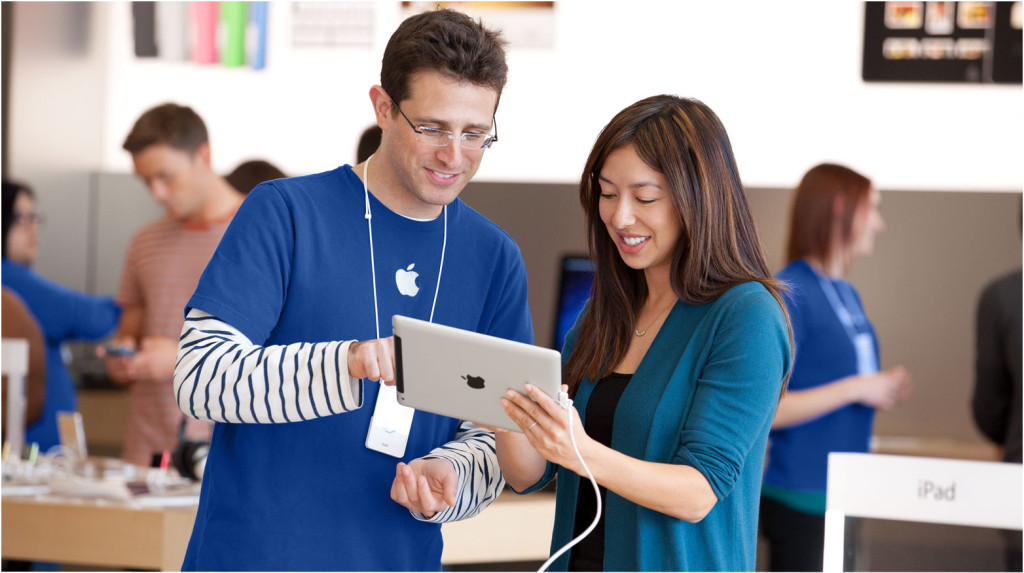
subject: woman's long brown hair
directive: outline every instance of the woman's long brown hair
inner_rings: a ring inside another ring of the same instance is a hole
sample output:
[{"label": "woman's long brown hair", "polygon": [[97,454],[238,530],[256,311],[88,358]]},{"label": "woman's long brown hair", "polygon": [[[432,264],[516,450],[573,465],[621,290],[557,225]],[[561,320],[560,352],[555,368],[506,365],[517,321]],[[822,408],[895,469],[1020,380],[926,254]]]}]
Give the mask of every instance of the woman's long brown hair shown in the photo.
[{"label": "woman's long brown hair", "polygon": [[[872,183],[869,178],[843,165],[823,163],[811,168],[803,177],[794,194],[786,252],[786,264],[807,257],[815,257],[825,262],[834,255],[837,249],[847,247],[852,240],[854,219],[858,210],[870,200]],[[835,237],[835,230],[840,236]],[[840,244],[833,244],[837,239]]]},{"label": "woman's long brown hair", "polygon": [[755,280],[764,285],[786,311],[780,295],[780,283],[772,278],[739,176],[728,135],[716,114],[701,101],[663,94],[636,102],[616,115],[601,132],[586,163],[580,183],[580,201],[584,211],[590,255],[595,265],[595,276],[589,310],[582,319],[577,342],[565,366],[563,377],[573,396],[582,379],[597,380],[609,374],[624,357],[630,344],[636,317],[648,294],[644,273],[625,265],[599,214],[600,191],[599,175],[609,153],[630,144],[642,161],[665,176],[682,226],[682,234],[671,260],[671,285],[678,299],[696,305],[712,302],[734,285]]}]

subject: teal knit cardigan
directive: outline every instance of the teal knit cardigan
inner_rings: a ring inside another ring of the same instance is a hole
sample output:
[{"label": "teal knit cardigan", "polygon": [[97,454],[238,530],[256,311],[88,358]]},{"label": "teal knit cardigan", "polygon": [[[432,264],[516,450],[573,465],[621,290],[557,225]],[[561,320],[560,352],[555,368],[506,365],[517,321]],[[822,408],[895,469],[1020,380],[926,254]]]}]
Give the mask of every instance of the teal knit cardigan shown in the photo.
[{"label": "teal knit cardigan", "polygon": [[[635,504],[612,492],[607,493],[604,566],[606,571],[751,571],[755,570],[758,508],[767,437],[791,358],[787,320],[776,299],[757,281],[734,286],[713,302],[698,306],[678,302],[670,313],[619,401],[613,424],[612,447],[619,452],[646,461],[689,465],[702,472],[719,500],[710,513],[699,523],[691,523]],[[580,475],[549,462],[544,476],[522,494],[538,490],[557,475],[556,514],[551,548],[552,554],[571,540]],[[594,382],[583,381],[573,403],[583,418]],[[578,325],[567,335],[563,361],[572,353],[578,333]],[[551,570],[567,570],[569,551],[553,563]]]}]

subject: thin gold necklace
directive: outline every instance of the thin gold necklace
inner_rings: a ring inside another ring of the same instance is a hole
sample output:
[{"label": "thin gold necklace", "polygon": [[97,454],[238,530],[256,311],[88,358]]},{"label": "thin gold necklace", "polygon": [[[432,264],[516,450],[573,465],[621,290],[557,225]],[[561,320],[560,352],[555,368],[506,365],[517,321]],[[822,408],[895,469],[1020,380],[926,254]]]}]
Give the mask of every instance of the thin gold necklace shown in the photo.
[{"label": "thin gold necklace", "polygon": [[634,329],[634,332],[637,337],[641,337],[645,335],[650,328],[665,314],[672,308],[674,307],[676,301],[673,301],[672,303],[658,314],[655,319],[651,321],[646,329],[642,330]]}]

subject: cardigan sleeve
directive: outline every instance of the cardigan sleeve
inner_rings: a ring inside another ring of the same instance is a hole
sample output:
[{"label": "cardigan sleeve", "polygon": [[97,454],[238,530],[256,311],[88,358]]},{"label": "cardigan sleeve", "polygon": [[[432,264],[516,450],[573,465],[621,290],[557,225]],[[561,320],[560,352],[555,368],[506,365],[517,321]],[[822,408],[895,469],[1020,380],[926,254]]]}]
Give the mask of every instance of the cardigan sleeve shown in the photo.
[{"label": "cardigan sleeve", "polygon": [[776,300],[764,288],[743,293],[723,309],[716,326],[707,359],[698,376],[693,402],[680,434],[680,441],[673,462],[691,465],[703,474],[720,500],[728,496],[742,472],[744,462],[751,450],[767,434],[779,400],[783,380],[790,363],[789,335],[784,313]]}]

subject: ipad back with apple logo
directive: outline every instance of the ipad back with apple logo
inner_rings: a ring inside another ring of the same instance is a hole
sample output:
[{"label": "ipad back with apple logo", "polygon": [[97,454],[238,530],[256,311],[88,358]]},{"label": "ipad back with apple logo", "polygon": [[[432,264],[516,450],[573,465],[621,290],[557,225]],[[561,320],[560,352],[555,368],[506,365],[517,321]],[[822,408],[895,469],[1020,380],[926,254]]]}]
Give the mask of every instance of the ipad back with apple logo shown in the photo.
[{"label": "ipad back with apple logo", "polygon": [[528,381],[556,400],[561,385],[561,357],[557,351],[402,316],[396,314],[392,320],[394,330],[397,396],[399,403],[424,411],[520,432],[513,421],[508,418],[500,404],[500,399],[509,388],[525,393],[524,386]]}]

